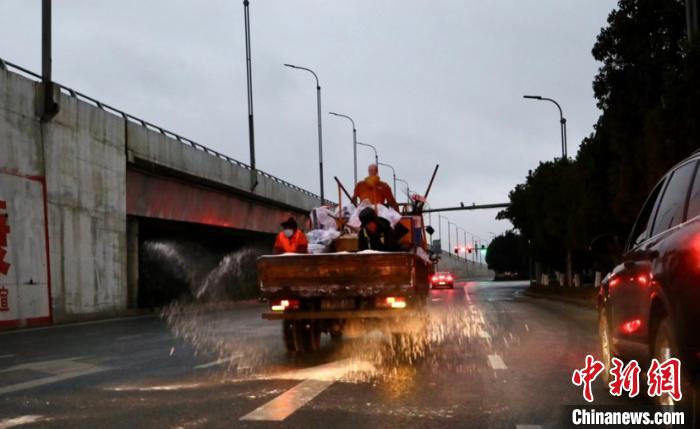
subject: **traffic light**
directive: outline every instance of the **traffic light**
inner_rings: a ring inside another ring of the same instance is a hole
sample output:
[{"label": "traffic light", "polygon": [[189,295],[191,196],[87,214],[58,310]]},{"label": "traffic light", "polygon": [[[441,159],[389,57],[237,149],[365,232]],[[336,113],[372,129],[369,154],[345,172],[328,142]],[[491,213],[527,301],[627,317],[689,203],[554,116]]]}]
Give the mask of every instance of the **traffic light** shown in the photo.
[{"label": "traffic light", "polygon": [[470,253],[471,255],[473,248],[472,250],[472,246],[471,245],[467,247],[467,249],[468,253]]},{"label": "traffic light", "polygon": [[460,247],[456,246],[454,248],[454,253],[457,254],[459,253],[459,248]]},{"label": "traffic light", "polygon": [[486,249],[486,247],[483,243],[481,246],[481,249],[482,251]]}]

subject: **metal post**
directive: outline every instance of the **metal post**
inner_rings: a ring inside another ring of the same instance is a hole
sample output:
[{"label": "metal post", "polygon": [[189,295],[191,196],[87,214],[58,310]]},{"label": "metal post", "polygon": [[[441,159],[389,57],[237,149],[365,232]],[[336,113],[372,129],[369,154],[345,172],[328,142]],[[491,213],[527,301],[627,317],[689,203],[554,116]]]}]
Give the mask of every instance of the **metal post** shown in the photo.
[{"label": "metal post", "polygon": [[687,33],[688,39],[691,44],[695,42],[695,37],[696,37],[700,27],[700,13],[698,4],[698,0],[685,0],[686,8]]},{"label": "metal post", "polygon": [[[253,171],[256,169],[255,152],[254,126],[253,109],[252,67],[251,58],[250,26],[249,9],[249,0],[243,0],[244,10],[245,33],[246,55],[247,92],[248,104],[248,117],[249,139],[250,166]],[[257,184],[257,174],[254,174],[255,180],[254,178],[253,189]]]},{"label": "metal post", "polygon": [[[468,231],[464,230],[464,237],[465,247],[467,246],[467,232]],[[466,249],[465,248],[464,254],[465,261],[466,260],[468,260]]]},{"label": "metal post", "polygon": [[357,144],[356,133],[356,129],[353,122],[353,152],[354,174],[354,183],[357,184],[358,182],[358,178],[357,157]]},{"label": "metal post", "polygon": [[41,109],[40,116],[42,121],[47,121],[54,117],[58,111],[58,105],[54,97],[54,86],[52,80],[52,7],[51,0],[42,0],[42,92]]},{"label": "metal post", "polygon": [[321,97],[321,88],[317,80],[317,103],[318,125],[318,133],[319,155],[319,164],[320,186],[320,197],[322,206],[325,202],[324,191],[323,160],[322,147],[322,132]]}]

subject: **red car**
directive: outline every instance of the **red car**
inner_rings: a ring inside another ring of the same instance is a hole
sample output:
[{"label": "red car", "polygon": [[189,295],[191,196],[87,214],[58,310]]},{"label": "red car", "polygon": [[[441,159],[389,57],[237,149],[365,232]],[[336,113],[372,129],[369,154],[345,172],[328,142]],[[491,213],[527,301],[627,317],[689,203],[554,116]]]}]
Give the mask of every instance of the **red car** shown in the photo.
[{"label": "red car", "polygon": [[449,272],[437,272],[430,277],[430,283],[432,288],[454,288],[454,276]]}]

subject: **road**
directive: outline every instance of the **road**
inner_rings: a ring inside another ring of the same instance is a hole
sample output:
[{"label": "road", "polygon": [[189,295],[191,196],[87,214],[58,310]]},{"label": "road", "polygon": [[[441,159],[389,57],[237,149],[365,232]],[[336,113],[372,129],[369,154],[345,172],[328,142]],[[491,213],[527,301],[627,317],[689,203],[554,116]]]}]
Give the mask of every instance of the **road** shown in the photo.
[{"label": "road", "polygon": [[[572,370],[582,367],[585,354],[598,355],[595,310],[523,295],[524,283],[459,282],[453,290],[431,291],[427,333],[411,344],[408,353],[377,332],[362,335],[352,331],[337,345],[324,337],[321,353],[311,356],[289,356],[282,349],[279,323],[260,320],[263,304],[242,302],[233,308],[194,306],[171,306],[161,317],[146,317],[1,333],[0,338],[0,429],[13,427],[86,428],[322,427],[345,428],[370,427],[394,428],[413,427],[517,428],[560,427],[565,404],[583,404],[580,387],[571,385]],[[594,387],[595,404],[623,404],[622,400],[611,398],[601,380]]]}]

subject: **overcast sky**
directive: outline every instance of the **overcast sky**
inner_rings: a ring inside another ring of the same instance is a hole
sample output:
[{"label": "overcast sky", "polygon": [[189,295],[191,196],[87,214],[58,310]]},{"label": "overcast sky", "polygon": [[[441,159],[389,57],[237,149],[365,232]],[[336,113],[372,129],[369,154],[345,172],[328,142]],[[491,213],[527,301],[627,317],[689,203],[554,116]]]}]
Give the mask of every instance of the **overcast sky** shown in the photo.
[{"label": "overcast sky", "polygon": [[[380,161],[395,165],[398,176],[408,181],[413,189],[424,191],[435,163],[441,166],[429,199],[433,207],[478,203],[507,202],[507,194],[539,161],[561,156],[558,116],[555,105],[520,98],[527,93],[553,97],[561,103],[568,121],[569,154],[575,154],[583,137],[589,135],[598,116],[591,84],[598,65],[589,53],[616,0],[439,0],[324,0],[251,0],[253,71],[257,167],[314,192],[319,191],[315,85],[311,74],[282,67],[287,62],[315,69],[322,85],[325,186],[328,198],[337,199],[334,174],[352,188],[352,128],[348,121],[327,115],[328,111],[342,112],[355,118],[359,140],[378,146]],[[241,0],[54,0],[54,35],[53,60],[55,80],[238,159],[249,162],[243,8]],[[0,57],[40,72],[40,0],[0,0]],[[512,227],[508,222],[495,220],[496,210],[447,213],[450,220],[484,239]],[[374,157],[369,148],[358,147],[360,178]],[[391,171],[381,168],[382,178],[391,184]],[[443,240],[447,242],[447,225],[443,222]]]}]

